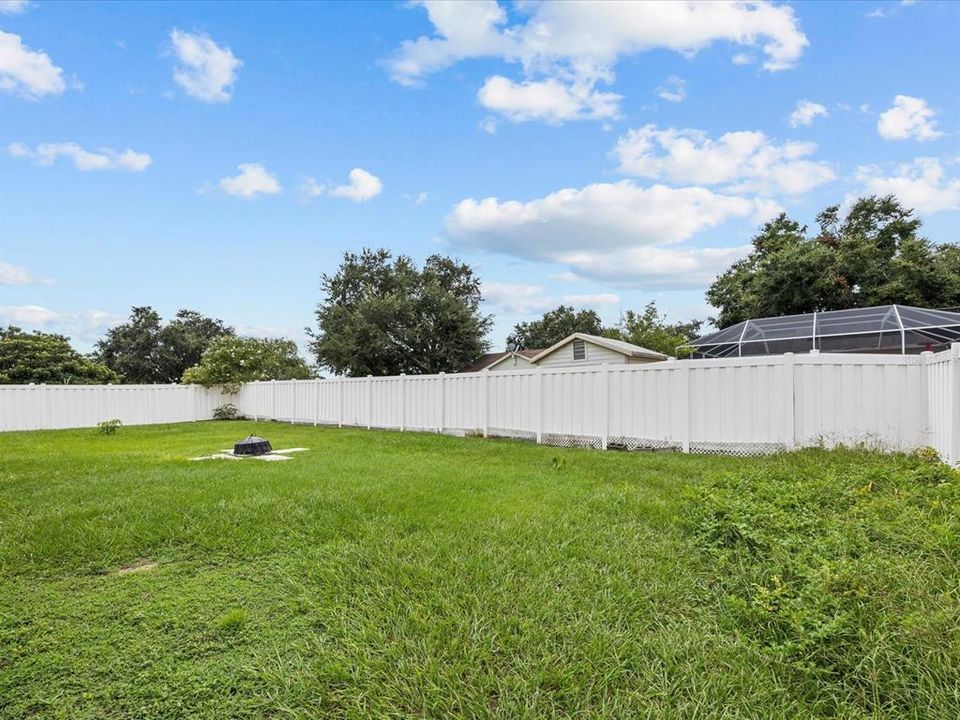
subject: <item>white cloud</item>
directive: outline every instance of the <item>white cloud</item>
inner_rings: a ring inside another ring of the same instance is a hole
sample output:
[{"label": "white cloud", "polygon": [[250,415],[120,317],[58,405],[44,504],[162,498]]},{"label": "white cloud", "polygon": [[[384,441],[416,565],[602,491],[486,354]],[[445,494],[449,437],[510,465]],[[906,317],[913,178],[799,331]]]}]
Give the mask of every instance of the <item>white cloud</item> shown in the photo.
[{"label": "white cloud", "polygon": [[32,50],[22,43],[20,36],[0,31],[0,89],[8,93],[35,100],[47,95],[61,94],[66,88],[62,69],[54,65],[49,55],[41,51]]},{"label": "white cloud", "polygon": [[549,278],[557,281],[566,282],[578,282],[580,279],[575,273],[568,271],[558,273],[549,275]]},{"label": "white cloud", "polygon": [[748,217],[756,211],[756,202],[741,197],[717,194],[703,188],[669,188],[659,184],[645,189],[625,179],[617,183],[596,183],[580,189],[563,189],[529,202],[467,199],[456,204],[446,220],[447,231],[461,245],[491,249],[533,259],[538,259],[582,248],[587,238],[592,242],[599,237],[606,246],[623,248],[639,245],[682,242],[702,229],[717,225],[731,217]]},{"label": "white cloud", "polygon": [[913,208],[922,213],[935,213],[940,211],[960,209],[960,178],[946,178],[944,168],[936,158],[918,158],[913,161],[899,166],[895,175],[885,177],[880,169],[874,166],[865,166],[858,168],[857,177],[863,183],[866,193],[882,196],[893,194],[906,206]]},{"label": "white cloud", "polygon": [[508,313],[525,314],[542,312],[556,307],[557,303],[555,299],[546,294],[545,288],[539,285],[490,282],[483,282],[482,287],[482,294],[484,301]]},{"label": "white cloud", "polygon": [[[415,194],[405,193],[401,194],[401,197],[415,207],[424,204],[429,198],[429,193],[425,191]],[[307,178],[308,180],[312,180],[312,178]]]},{"label": "white cloud", "polygon": [[497,124],[495,118],[487,116],[478,124],[481,130],[488,134],[495,134],[497,130]]},{"label": "white cloud", "polygon": [[731,218],[751,218],[770,211],[762,202],[693,187],[675,189],[660,185],[644,188],[626,180],[616,183],[598,183],[579,189],[565,189],[528,202],[466,199],[455,205],[445,220],[446,233],[456,246],[468,249],[481,249],[531,260],[565,264],[574,275],[633,285],[651,284],[694,288],[743,251],[739,248],[709,249],[672,249],[657,246],[685,242],[702,230],[719,225]]},{"label": "white cloud", "polygon": [[625,287],[673,289],[689,289],[703,287],[710,284],[718,274],[749,253],[751,246],[720,248],[695,248],[681,249],[652,246],[633,248],[623,252],[586,252],[568,255],[567,262],[581,275],[599,281],[607,282]]},{"label": "white cloud", "polygon": [[659,129],[652,124],[631,130],[618,140],[614,152],[620,163],[619,170],[627,174],[682,184],[725,185],[734,192],[763,191],[792,194],[801,193],[835,178],[835,172],[825,163],[805,159],[817,149],[814,143],[787,142],[779,146],[759,131],[744,131],[727,133],[714,140],[703,131],[691,129]]},{"label": "white cloud", "polygon": [[574,119],[616,117],[620,96],[596,90],[597,83],[611,83],[615,80],[614,67],[621,58],[656,49],[669,49],[689,57],[719,41],[757,49],[766,56],[762,66],[771,72],[793,67],[808,44],[790,7],[761,0],[722,2],[560,2],[519,4],[518,11],[528,15],[525,21],[510,26],[506,10],[494,0],[480,0],[468,3],[439,0],[421,0],[410,4],[425,8],[435,34],[404,42],[385,64],[394,80],[407,85],[419,85],[426,76],[466,59],[492,57],[522,66],[523,81],[515,81],[499,76],[489,77],[479,95],[482,104],[515,120],[543,120],[554,123]]},{"label": "white cloud", "polygon": [[8,306],[0,306],[0,316],[6,324],[24,325],[31,327],[44,326],[59,318],[60,314],[52,310],[36,305]]},{"label": "white cloud", "polygon": [[302,181],[299,187],[299,190],[302,195],[308,198],[319,197],[325,193],[327,189],[325,185],[318,183],[315,178],[308,176],[302,176]]},{"label": "white cloud", "polygon": [[15,325],[31,330],[35,329],[50,332],[58,332],[86,342],[91,342],[99,337],[110,327],[122,321],[123,316],[100,310],[86,310],[74,313],[67,313],[53,310],[37,305],[23,305],[19,306],[0,306],[0,323]]},{"label": "white cloud", "polygon": [[280,193],[282,189],[276,177],[269,172],[261,163],[244,163],[237,166],[240,172],[236,175],[222,178],[218,183],[219,188],[224,192],[230,195],[249,199],[259,195],[268,195]]},{"label": "white cloud", "polygon": [[[361,168],[355,168],[348,174],[349,184],[332,187],[317,182],[315,178],[308,176],[303,176],[303,180],[299,188],[301,193],[308,198],[318,197],[325,194],[349,199],[355,202],[365,202],[382,193],[383,184],[378,177]],[[417,206],[428,198],[428,193],[421,193],[415,198],[410,198]]]},{"label": "white cloud", "polygon": [[174,70],[174,80],[189,95],[204,102],[213,103],[228,102],[231,98],[232,87],[236,79],[237,71],[244,63],[235,56],[229,48],[219,46],[206,34],[184,32],[174,28],[170,34],[173,50],[179,63]]},{"label": "white cloud", "polygon": [[826,107],[820,104],[807,100],[802,100],[797,103],[796,109],[790,114],[789,121],[791,127],[808,126],[812,124],[815,118],[819,116],[826,117],[829,115]]},{"label": "white cloud", "polygon": [[355,168],[349,172],[349,183],[330,189],[329,194],[333,196],[349,199],[355,202],[365,202],[380,194],[383,187],[381,180],[376,176],[361,168]]},{"label": "white cloud", "polygon": [[936,139],[944,134],[936,129],[936,122],[933,118],[936,113],[934,109],[930,108],[923,99],[904,95],[895,95],[893,107],[880,114],[877,124],[877,129],[882,138],[889,140],[900,140],[913,138],[921,141]]},{"label": "white cloud", "polygon": [[883,9],[878,7],[869,12],[865,13],[865,17],[870,18],[883,18],[887,16],[887,13]]},{"label": "white cloud", "polygon": [[555,308],[561,304],[570,305],[580,308],[592,308],[619,304],[620,296],[611,293],[573,294],[563,295],[558,298],[548,294],[543,286],[535,284],[484,282],[482,286],[482,293],[484,301],[507,313],[525,315],[543,312]]},{"label": "white cloud", "polygon": [[27,268],[2,261],[0,261],[0,285],[52,285],[56,283],[52,278],[37,276],[30,272]]},{"label": "white cloud", "polygon": [[748,54],[744,53],[738,53],[733,56],[732,59],[733,64],[738,65],[748,65],[754,63],[754,58]]},{"label": "white cloud", "polygon": [[760,48],[766,56],[764,68],[774,71],[789,68],[799,59],[808,43],[790,7],[764,2],[693,3],[689,2],[626,3],[561,2],[532,4],[528,21],[507,28],[507,12],[493,0],[469,3],[428,0],[414,3],[425,8],[437,35],[404,42],[387,66],[398,82],[415,84],[427,75],[469,58],[496,57],[523,64],[525,70],[548,69],[551,75],[564,73],[582,78],[612,78],[612,66],[620,57],[664,47],[688,56],[719,41]]},{"label": "white cloud", "polygon": [[661,98],[670,102],[679,103],[686,99],[686,81],[676,76],[671,76],[662,86],[657,88],[657,95]]},{"label": "white cloud", "polygon": [[554,124],[572,120],[614,118],[619,116],[618,102],[622,97],[614,93],[596,91],[592,82],[567,84],[553,78],[541,81],[527,81],[516,83],[503,76],[492,76],[487,79],[477,95],[479,103],[487,109],[501,114],[513,122],[539,120]]},{"label": "white cloud", "polygon": [[0,14],[9,15],[15,15],[24,13],[32,4],[30,0],[0,0]]},{"label": "white cloud", "polygon": [[299,344],[306,338],[302,330],[294,327],[269,325],[252,325],[243,323],[235,325],[236,334],[243,337],[269,338],[272,339],[291,339]]},{"label": "white cloud", "polygon": [[153,162],[150,154],[137,152],[130,149],[119,151],[108,148],[99,148],[95,151],[89,151],[72,142],[65,143],[43,143],[32,149],[21,143],[10,144],[7,148],[8,154],[14,157],[32,158],[38,165],[49,166],[62,156],[72,161],[76,169],[81,171],[120,170],[135,172],[143,171]]},{"label": "white cloud", "polygon": [[578,307],[594,307],[619,304],[620,300],[619,295],[608,293],[596,293],[592,294],[576,294],[563,296],[562,300],[564,304],[571,305]]}]

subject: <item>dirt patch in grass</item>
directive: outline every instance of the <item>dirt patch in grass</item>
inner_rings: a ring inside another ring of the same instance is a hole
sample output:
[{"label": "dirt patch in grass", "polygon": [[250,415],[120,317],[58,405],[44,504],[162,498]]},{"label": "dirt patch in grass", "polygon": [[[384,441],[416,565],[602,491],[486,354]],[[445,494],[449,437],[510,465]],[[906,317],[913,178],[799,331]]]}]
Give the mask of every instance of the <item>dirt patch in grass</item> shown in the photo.
[{"label": "dirt patch in grass", "polygon": [[120,568],[115,572],[118,574],[125,574],[149,571],[155,569],[158,564],[153,561],[142,559]]}]

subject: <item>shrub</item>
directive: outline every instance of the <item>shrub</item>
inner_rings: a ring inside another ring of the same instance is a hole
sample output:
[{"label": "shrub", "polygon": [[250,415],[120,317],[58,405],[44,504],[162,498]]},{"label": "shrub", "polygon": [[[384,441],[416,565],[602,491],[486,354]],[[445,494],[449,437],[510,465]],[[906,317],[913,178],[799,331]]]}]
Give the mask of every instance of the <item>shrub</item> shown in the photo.
[{"label": "shrub", "polygon": [[956,564],[943,561],[959,554],[957,506],[960,502],[960,474],[927,454],[883,458],[863,451],[850,463],[848,451],[809,451],[773,459],[751,470],[726,475],[700,485],[689,500],[684,525],[706,556],[711,584],[739,634],[749,639],[789,681],[795,678],[797,692],[812,692],[830,706],[826,714],[898,715],[925,704],[924,687],[946,680],[955,672],[955,629],[960,619],[955,593],[960,577]]},{"label": "shrub", "polygon": [[213,420],[236,420],[240,418],[240,415],[237,407],[231,403],[227,403],[216,407],[213,411]]},{"label": "shrub", "polygon": [[103,435],[114,435],[122,425],[122,421],[119,419],[113,419],[99,422],[96,430]]},{"label": "shrub", "polygon": [[297,353],[296,343],[289,340],[222,336],[212,342],[204,352],[200,364],[190,368],[184,372],[182,379],[183,383],[193,383],[208,387],[219,386],[227,394],[235,394],[243,383],[250,381],[308,379],[314,377],[311,369]]}]

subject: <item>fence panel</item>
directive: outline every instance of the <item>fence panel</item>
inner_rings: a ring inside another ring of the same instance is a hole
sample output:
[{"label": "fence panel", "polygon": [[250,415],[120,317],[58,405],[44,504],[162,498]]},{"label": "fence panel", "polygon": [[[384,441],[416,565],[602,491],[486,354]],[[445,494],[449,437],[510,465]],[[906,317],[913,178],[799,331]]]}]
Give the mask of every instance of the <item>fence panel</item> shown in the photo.
[{"label": "fence panel", "polygon": [[855,363],[850,361],[857,356],[824,355],[797,357],[795,394],[797,407],[796,443],[801,446],[819,444],[831,447],[841,444],[861,444],[887,450],[917,448],[928,444],[921,389],[922,366],[919,356],[863,356]]},{"label": "fence panel", "polygon": [[690,362],[688,393],[690,405],[690,449],[694,452],[722,452],[734,454],[745,454],[785,449],[789,444],[785,385],[793,381],[786,376],[788,364],[782,357],[739,358],[723,364],[715,364],[702,360]]}]

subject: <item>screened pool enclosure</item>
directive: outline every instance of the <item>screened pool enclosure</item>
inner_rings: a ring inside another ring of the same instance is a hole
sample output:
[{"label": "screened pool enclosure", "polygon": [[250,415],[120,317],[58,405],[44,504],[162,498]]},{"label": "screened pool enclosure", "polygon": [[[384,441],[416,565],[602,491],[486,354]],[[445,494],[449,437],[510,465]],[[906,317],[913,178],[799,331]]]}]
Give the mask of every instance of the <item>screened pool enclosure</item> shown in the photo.
[{"label": "screened pool enclosure", "polygon": [[930,350],[939,351],[960,340],[960,312],[928,309],[899,305],[882,306],[747,320],[694,340],[689,345],[695,358],[714,358],[801,353],[813,350],[838,353],[886,353],[909,354]]}]

